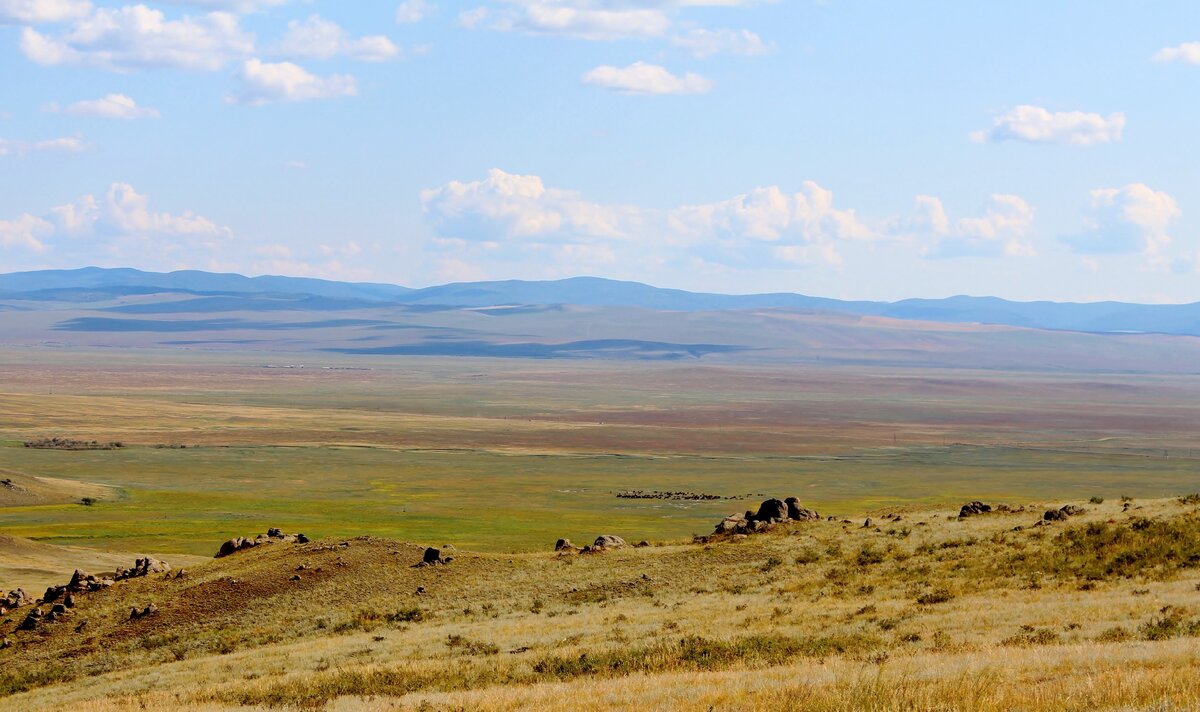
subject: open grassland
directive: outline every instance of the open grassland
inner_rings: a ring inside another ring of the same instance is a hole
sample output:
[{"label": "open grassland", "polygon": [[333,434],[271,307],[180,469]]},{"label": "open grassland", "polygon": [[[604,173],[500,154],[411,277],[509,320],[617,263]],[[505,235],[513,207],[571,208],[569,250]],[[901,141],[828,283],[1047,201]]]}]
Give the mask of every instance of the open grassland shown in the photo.
[{"label": "open grassland", "polygon": [[[449,565],[414,569],[421,548],[372,537],[267,546],[194,567],[185,576],[155,575],[81,597],[69,619],[31,632],[1,631],[13,644],[0,652],[0,692],[7,707],[32,711],[63,708],[177,710],[274,709],[385,710],[496,709],[1010,710],[1191,709],[1200,704],[1200,498],[1074,503],[1087,510],[1067,522],[1033,528],[1044,506],[960,519],[948,508],[874,514],[874,523],[827,521],[783,525],[766,534],[700,543],[672,543],[586,555],[542,553],[504,554],[458,551]],[[128,610],[152,602],[159,613],[131,621]]]},{"label": "open grassland", "polygon": [[[1200,378],[1182,376],[1015,373],[828,367],[752,367],[553,361],[319,358],[306,369],[267,368],[262,356],[13,350],[0,354],[0,467],[23,477],[53,477],[113,494],[86,508],[66,499],[12,505],[0,511],[2,533],[47,542],[122,552],[211,554],[222,540],[276,526],[317,536],[374,535],[493,551],[534,550],[566,535],[583,541],[603,529],[635,539],[672,539],[706,531],[719,516],[747,508],[747,500],[679,501],[617,499],[618,490],[690,491],[734,498],[789,491],[827,512],[841,514],[902,505],[930,505],[983,497],[1019,502],[1095,495],[1153,497],[1189,490],[1200,468],[1194,434],[1200,430]],[[75,451],[27,448],[20,443],[47,437],[122,442],[119,449]]]}]

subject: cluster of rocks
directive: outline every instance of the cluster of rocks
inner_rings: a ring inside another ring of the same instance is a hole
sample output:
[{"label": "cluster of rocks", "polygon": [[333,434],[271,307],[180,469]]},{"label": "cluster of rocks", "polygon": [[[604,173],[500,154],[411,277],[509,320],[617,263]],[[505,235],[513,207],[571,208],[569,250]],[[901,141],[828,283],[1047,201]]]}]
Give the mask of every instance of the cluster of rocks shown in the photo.
[{"label": "cluster of rocks", "polygon": [[1072,516],[1084,513],[1085,509],[1069,504],[1057,509],[1051,509],[1046,511],[1043,516],[1041,524],[1068,520]]},{"label": "cluster of rocks", "polygon": [[76,570],[67,584],[48,587],[42,598],[42,603],[52,603],[61,600],[68,603],[68,607],[73,606],[73,594],[99,591],[107,588],[120,581],[148,576],[152,574],[169,572],[171,568],[169,564],[151,557],[137,558],[132,568],[120,567],[110,576],[96,576]]},{"label": "cluster of rocks", "polygon": [[147,617],[155,614],[158,612],[158,608],[153,602],[141,609],[135,607],[131,609],[129,617],[130,620],[135,620]]},{"label": "cluster of rocks", "polygon": [[266,534],[261,534],[254,537],[237,537],[224,542],[215,557],[220,558],[231,555],[240,551],[266,544],[283,543],[297,543],[301,544],[308,543],[309,539],[303,534],[285,534],[278,528],[270,528]]},{"label": "cluster of rocks", "polygon": [[658,491],[627,490],[617,492],[615,497],[627,499],[681,500],[686,501],[707,501],[729,499],[736,499],[732,497],[723,497],[719,495],[681,491],[672,492]]},{"label": "cluster of rocks", "polygon": [[[69,616],[76,603],[76,595],[104,590],[121,581],[148,576],[152,574],[170,572],[171,568],[167,563],[151,557],[137,558],[132,567],[118,567],[112,575],[98,576],[76,570],[66,584],[48,587],[41,599],[33,600],[22,588],[15,589],[0,599],[0,615],[4,615],[18,608],[36,604],[19,626],[17,630],[30,631],[35,630],[43,623],[52,623]],[[49,612],[42,611],[43,604],[52,604]]]},{"label": "cluster of rocks", "polygon": [[789,497],[785,500],[773,499],[764,500],[756,512],[748,511],[743,514],[732,515],[722,520],[715,528],[714,534],[747,534],[765,531],[780,523],[792,521],[818,521],[822,519],[816,511],[802,506],[797,497]]},{"label": "cluster of rocks", "polygon": [[963,518],[992,512],[993,508],[989,505],[979,501],[973,501],[963,505],[960,509],[959,517]]},{"label": "cluster of rocks", "polygon": [[444,555],[441,549],[429,547],[424,550],[422,561],[415,565],[419,568],[429,566],[445,565],[449,564],[454,560],[453,556]]},{"label": "cluster of rocks", "polygon": [[0,600],[0,615],[5,615],[10,611],[34,603],[33,600],[21,587],[11,591]]},{"label": "cluster of rocks", "polygon": [[[616,535],[602,534],[596,538],[592,544],[581,547],[576,546],[568,539],[564,538],[556,540],[555,551],[562,553],[598,553],[609,550],[620,549],[629,547],[628,542],[621,537]],[[650,546],[649,541],[643,540],[634,545],[639,548]]]}]

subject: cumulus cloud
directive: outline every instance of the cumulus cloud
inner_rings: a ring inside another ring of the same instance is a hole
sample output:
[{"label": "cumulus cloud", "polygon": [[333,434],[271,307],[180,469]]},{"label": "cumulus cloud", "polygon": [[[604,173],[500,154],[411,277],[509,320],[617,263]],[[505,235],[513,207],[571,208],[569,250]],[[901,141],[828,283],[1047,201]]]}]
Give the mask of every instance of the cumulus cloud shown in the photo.
[{"label": "cumulus cloud", "polygon": [[28,214],[24,214],[14,220],[8,221],[0,220],[0,248],[7,249],[22,249],[39,253],[45,251],[45,246],[42,240],[44,236],[53,232],[54,226],[45,220]]},{"label": "cumulus cloud", "polygon": [[685,94],[700,94],[709,92],[713,87],[712,81],[698,74],[690,73],[680,76],[674,75],[663,67],[639,61],[623,68],[603,65],[589,71],[581,79],[583,84],[629,94],[650,95]]},{"label": "cumulus cloud", "polygon": [[1172,47],[1165,47],[1159,50],[1153,57],[1154,61],[1163,63],[1176,62],[1191,64],[1200,64],[1200,42],[1188,42]]},{"label": "cumulus cloud", "polygon": [[410,24],[420,22],[434,12],[435,6],[427,0],[403,0],[398,6],[395,13],[395,21],[400,24]]},{"label": "cumulus cloud", "polygon": [[422,191],[420,195],[423,210],[440,235],[471,241],[482,242],[504,239],[527,239],[537,241],[565,241],[598,238],[623,238],[628,236],[630,224],[637,221],[637,211],[631,208],[606,206],[584,200],[576,191],[546,188],[539,176],[510,174],[498,169],[491,169],[485,180],[468,182],[453,181],[439,188]]},{"label": "cumulus cloud", "polygon": [[252,59],[245,62],[239,74],[242,88],[228,99],[231,103],[259,105],[277,102],[292,102],[352,96],[357,94],[357,82],[351,75],[333,75],[323,78],[312,74],[298,65],[289,62],[267,63],[257,59]]},{"label": "cumulus cloud", "polygon": [[1118,112],[1105,117],[1099,114],[1075,111],[1069,112],[1051,112],[1044,108],[1031,105],[1022,105],[1014,108],[994,120],[992,128],[972,133],[969,137],[976,142],[999,142],[1013,140],[1031,143],[1049,143],[1082,146],[1115,142],[1120,140],[1126,121],[1125,114]]},{"label": "cumulus cloud", "polygon": [[82,17],[88,14],[92,7],[89,0],[0,0],[0,24],[32,24],[62,22]]},{"label": "cumulus cloud", "polygon": [[493,256],[512,250],[534,251],[561,260],[607,264],[622,258],[644,263],[661,259],[660,252],[678,257],[703,252],[708,260],[740,262],[748,260],[795,264],[840,263],[837,244],[846,241],[867,241],[880,237],[850,210],[834,207],[833,193],[813,182],[804,183],[800,192],[789,194],[772,185],[723,201],[659,210],[626,205],[608,205],[587,200],[577,192],[547,187],[537,175],[514,175],[494,168],[483,181],[454,182],[420,193],[424,212],[442,241],[457,251],[483,249]]},{"label": "cumulus cloud", "polygon": [[295,20],[289,22],[287,32],[277,49],[279,53],[288,56],[326,59],[338,55],[342,55],[368,62],[379,62],[397,57],[401,51],[387,36],[377,35],[351,38],[345,30],[337,24],[314,14],[303,21]]},{"label": "cumulus cloud", "polygon": [[670,42],[676,47],[684,50],[698,58],[704,58],[721,53],[750,56],[768,54],[775,49],[774,44],[764,42],[757,34],[749,30],[739,30],[723,29],[719,30],[693,29],[687,33],[673,37]]},{"label": "cumulus cloud", "polygon": [[922,254],[935,258],[966,257],[1033,256],[1037,252],[1027,238],[1034,223],[1034,209],[1023,199],[1016,195],[992,194],[981,215],[961,218],[951,222],[941,200],[935,196],[921,195],[915,199],[915,210],[912,216],[890,220],[885,230],[890,234],[922,244]]},{"label": "cumulus cloud", "polygon": [[227,237],[232,233],[227,229],[220,227],[209,219],[190,212],[176,214],[151,211],[148,197],[137,192],[131,185],[124,183],[113,183],[101,200],[90,194],[73,203],[51,209],[52,220],[60,232],[77,235],[170,236]]},{"label": "cumulus cloud", "polygon": [[78,153],[87,149],[87,145],[82,137],[75,136],[39,140],[35,141],[19,141],[0,139],[0,156],[23,156],[30,153],[42,152],[53,153]]},{"label": "cumulus cloud", "polygon": [[[490,25],[491,29],[503,31],[519,31],[531,34],[569,37],[597,41],[656,38],[665,35],[671,24],[667,13],[655,3],[638,5],[634,3],[618,6],[595,5],[591,3],[548,0],[523,0],[496,14]],[[466,19],[474,20],[473,25],[481,23],[489,14],[484,7],[484,12],[473,15]],[[464,18],[460,14],[460,23]]]},{"label": "cumulus cloud", "polygon": [[1136,182],[1120,188],[1097,189],[1091,192],[1082,232],[1063,239],[1074,251],[1085,254],[1125,254],[1141,252],[1153,266],[1161,266],[1165,260],[1164,252],[1173,240],[1167,230],[1181,217],[1181,211],[1172,196]]},{"label": "cumulus cloud", "polygon": [[[139,106],[134,99],[126,95],[113,93],[94,100],[82,100],[69,105],[62,111],[73,116],[128,120],[144,118],[160,118],[160,112],[155,108]],[[58,112],[59,108],[55,105],[50,105],[49,111]]]},{"label": "cumulus cloud", "polygon": [[291,0],[160,0],[168,4],[192,6],[210,10],[221,10],[242,13],[260,12],[270,8],[287,4]]},{"label": "cumulus cloud", "polygon": [[237,16],[226,12],[215,12],[196,17],[186,16],[177,20],[169,20],[162,11],[141,5],[116,8],[97,8],[92,14],[77,20],[63,33],[48,35],[28,27],[21,30],[20,49],[27,58],[42,65],[69,65],[88,66],[120,71],[149,68],[176,68],[201,71],[217,71],[233,59],[251,53],[254,47],[254,38],[240,28]]},{"label": "cumulus cloud", "polygon": [[669,212],[668,221],[673,233],[683,237],[689,242],[702,241],[743,242],[748,240],[772,243],[792,243],[780,246],[775,252],[791,262],[808,262],[815,254],[825,261],[838,262],[832,243],[841,240],[868,240],[875,236],[874,232],[859,219],[853,210],[834,208],[833,192],[812,181],[805,181],[800,192],[789,195],[776,186],[762,187],[728,200],[705,204],[684,206]]},{"label": "cumulus cloud", "polygon": [[65,246],[75,255],[82,248],[92,254],[103,253],[120,260],[140,258],[148,254],[194,256],[209,254],[224,247],[233,233],[211,220],[188,211],[173,213],[153,210],[147,197],[126,183],[113,183],[102,196],[86,195],[73,202],[53,208],[40,217],[26,213],[12,220],[0,220],[0,249],[52,254]]}]

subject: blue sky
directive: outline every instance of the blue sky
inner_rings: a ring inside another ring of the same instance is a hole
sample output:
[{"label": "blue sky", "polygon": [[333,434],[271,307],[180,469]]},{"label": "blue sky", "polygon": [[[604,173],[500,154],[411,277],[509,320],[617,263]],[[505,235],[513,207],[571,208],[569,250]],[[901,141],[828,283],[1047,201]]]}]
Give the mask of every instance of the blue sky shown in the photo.
[{"label": "blue sky", "polygon": [[137,5],[94,0],[0,0],[0,271],[95,265],[165,270],[188,268],[394,282],[414,286],[461,280],[598,275],[689,289],[728,292],[787,291],[847,298],[891,299],[964,293],[1026,299],[1200,301],[1200,142],[1195,140],[1200,89],[1200,4],[1192,2],[851,2],[843,0],[490,0],[469,1],[183,0]]}]

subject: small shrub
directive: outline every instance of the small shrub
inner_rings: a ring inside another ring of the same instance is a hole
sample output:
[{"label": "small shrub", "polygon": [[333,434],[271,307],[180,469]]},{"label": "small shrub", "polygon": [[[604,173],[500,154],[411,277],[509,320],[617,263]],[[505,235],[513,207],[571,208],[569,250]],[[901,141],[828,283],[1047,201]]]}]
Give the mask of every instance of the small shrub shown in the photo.
[{"label": "small shrub", "polygon": [[1098,505],[1102,504],[1105,500],[1103,496],[1092,496],[1089,500],[1089,504]]},{"label": "small shrub", "polygon": [[1124,642],[1130,640],[1133,636],[1131,632],[1125,628],[1120,626],[1115,626],[1107,629],[1098,635],[1095,639],[1099,642]]},{"label": "small shrub", "polygon": [[948,589],[944,587],[938,587],[920,594],[916,599],[917,603],[923,605],[933,605],[948,602],[954,598],[954,594]]}]

